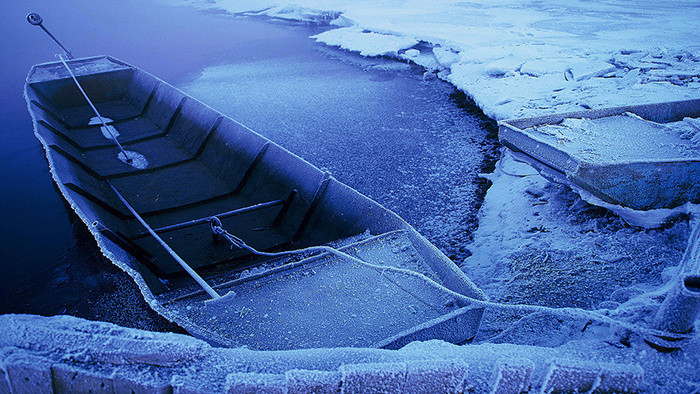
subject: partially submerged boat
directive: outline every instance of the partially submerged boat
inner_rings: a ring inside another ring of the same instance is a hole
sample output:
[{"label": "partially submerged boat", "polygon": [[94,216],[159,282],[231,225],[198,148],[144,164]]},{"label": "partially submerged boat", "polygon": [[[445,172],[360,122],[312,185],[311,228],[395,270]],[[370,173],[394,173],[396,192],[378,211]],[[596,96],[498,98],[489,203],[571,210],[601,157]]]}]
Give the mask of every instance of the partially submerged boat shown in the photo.
[{"label": "partially submerged boat", "polygon": [[[437,338],[456,343],[468,342],[475,334],[484,309],[470,305],[466,298],[485,299],[483,293],[445,256],[401,218],[283,148],[144,71],[108,56],[102,56],[35,65],[28,75],[25,94],[37,136],[45,148],[53,177],[66,199],[91,230],[104,254],[133,277],[152,308],[194,335],[219,345],[245,345],[258,349],[282,349],[349,346],[397,348],[413,340]],[[310,247],[302,253],[290,254],[286,251]]]},{"label": "partially submerged boat", "polygon": [[499,139],[503,145],[518,153],[547,178],[567,184],[598,199],[609,207],[621,207],[636,211],[669,210],[687,203],[700,203],[700,119],[700,99],[682,101],[599,109],[529,118],[499,121]]}]

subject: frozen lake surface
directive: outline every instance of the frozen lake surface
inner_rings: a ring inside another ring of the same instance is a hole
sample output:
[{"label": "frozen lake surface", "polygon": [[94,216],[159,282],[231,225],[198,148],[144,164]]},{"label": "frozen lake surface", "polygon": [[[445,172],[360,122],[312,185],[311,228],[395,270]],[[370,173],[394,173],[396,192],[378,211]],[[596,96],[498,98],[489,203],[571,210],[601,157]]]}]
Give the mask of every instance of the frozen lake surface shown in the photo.
[{"label": "frozen lake surface", "polygon": [[387,59],[369,59],[322,46],[307,37],[323,32],[326,28],[232,17],[150,2],[126,8],[114,0],[96,7],[88,3],[76,5],[70,12],[49,2],[38,3],[31,11],[15,5],[6,6],[3,40],[13,64],[2,76],[5,87],[3,117],[9,120],[3,124],[3,155],[11,162],[0,173],[6,197],[3,213],[8,225],[1,228],[4,269],[2,311],[48,314],[66,313],[139,327],[159,327],[155,318],[139,315],[140,295],[123,282],[131,280],[106,261],[80,224],[73,230],[70,211],[53,185],[41,146],[32,134],[31,124],[22,95],[23,80],[32,64],[52,60],[56,49],[46,36],[23,20],[27,12],[36,11],[44,16],[46,26],[72,48],[76,56],[108,54],[151,72],[280,144],[401,215],[452,257],[460,261],[470,253],[463,247],[475,225],[475,217],[482,184],[476,178],[493,149],[488,136],[495,131],[495,126],[448,84],[433,78],[425,79],[421,68]]}]

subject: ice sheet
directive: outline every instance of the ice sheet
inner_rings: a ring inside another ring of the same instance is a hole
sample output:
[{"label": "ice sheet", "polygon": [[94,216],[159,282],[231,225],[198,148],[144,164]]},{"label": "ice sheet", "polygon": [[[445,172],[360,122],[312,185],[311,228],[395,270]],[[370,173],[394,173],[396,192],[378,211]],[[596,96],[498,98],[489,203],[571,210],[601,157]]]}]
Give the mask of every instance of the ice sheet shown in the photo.
[{"label": "ice sheet", "polygon": [[[623,2],[550,0],[521,2],[513,0],[478,1],[439,0],[435,1],[399,0],[380,2],[365,0],[217,0],[213,3],[197,0],[202,7],[222,8],[231,12],[249,11],[255,14],[288,19],[323,22],[335,18],[329,23],[350,28],[341,32],[331,31],[315,37],[320,41],[370,55],[400,53],[413,40],[456,54],[445,59],[440,75],[471,96],[487,115],[495,119],[515,118],[576,110],[697,98],[700,85],[700,10],[697,1],[677,0],[662,3],[650,1]],[[374,35],[381,35],[382,45],[378,48]]]}]

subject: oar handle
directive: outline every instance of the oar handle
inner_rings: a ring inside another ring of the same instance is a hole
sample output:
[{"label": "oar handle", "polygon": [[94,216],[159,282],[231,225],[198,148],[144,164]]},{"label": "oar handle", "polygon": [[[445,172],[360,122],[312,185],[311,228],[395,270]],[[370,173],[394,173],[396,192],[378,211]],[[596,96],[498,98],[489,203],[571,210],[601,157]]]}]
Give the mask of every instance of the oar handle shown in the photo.
[{"label": "oar handle", "polygon": [[44,25],[43,27],[43,18],[37,13],[29,13],[26,18],[28,22],[32,25],[41,27],[49,36],[65,53],[69,60],[74,58],[70,50],[65,47],[52,33],[48,31]]}]

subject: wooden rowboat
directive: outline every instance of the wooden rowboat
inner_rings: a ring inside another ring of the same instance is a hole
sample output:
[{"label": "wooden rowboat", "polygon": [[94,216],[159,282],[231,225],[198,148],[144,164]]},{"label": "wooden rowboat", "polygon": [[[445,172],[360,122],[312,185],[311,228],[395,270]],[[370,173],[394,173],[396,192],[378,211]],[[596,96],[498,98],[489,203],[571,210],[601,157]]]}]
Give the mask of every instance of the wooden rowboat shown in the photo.
[{"label": "wooden rowboat", "polygon": [[[43,143],[54,179],[67,201],[91,230],[104,254],[133,277],[152,308],[194,335],[220,345],[245,345],[259,349],[281,349],[348,346],[398,347],[412,340],[437,338],[457,343],[469,341],[475,334],[483,311],[444,289],[482,300],[485,295],[444,255],[395,214],[274,143],[153,76],[114,58],[104,56],[35,65],[28,75],[25,94],[37,137]],[[233,247],[215,228],[241,239],[256,251],[277,252],[325,244],[361,260],[367,265],[334,253],[261,256],[245,248]],[[401,270],[420,272],[424,277],[403,274]],[[159,238],[174,252],[169,254]],[[427,282],[426,276],[441,286]]]}]

